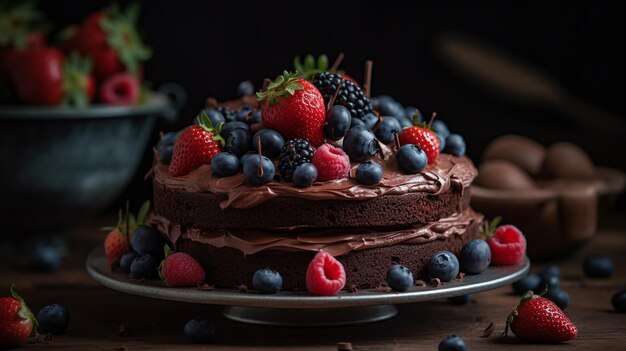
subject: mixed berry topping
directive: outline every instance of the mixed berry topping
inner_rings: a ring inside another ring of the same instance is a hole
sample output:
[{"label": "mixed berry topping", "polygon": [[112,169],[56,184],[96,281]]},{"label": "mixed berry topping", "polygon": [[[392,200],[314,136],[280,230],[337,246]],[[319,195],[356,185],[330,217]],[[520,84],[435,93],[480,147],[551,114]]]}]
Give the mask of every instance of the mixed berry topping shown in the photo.
[{"label": "mixed berry topping", "polygon": [[347,108],[352,116],[359,118],[372,111],[372,107],[370,101],[365,95],[361,88],[348,79],[344,79],[340,74],[333,74],[329,72],[321,72],[316,74],[312,80],[313,85],[319,90],[323,97],[326,104],[331,100],[339,85],[343,82],[343,84],[334,103],[336,105],[341,105]]},{"label": "mixed berry topping", "polygon": [[315,153],[315,148],[305,139],[292,139],[285,143],[279,156],[278,167],[278,172],[282,179],[287,182],[292,182],[293,173],[296,167],[304,163],[311,163],[313,156]]}]

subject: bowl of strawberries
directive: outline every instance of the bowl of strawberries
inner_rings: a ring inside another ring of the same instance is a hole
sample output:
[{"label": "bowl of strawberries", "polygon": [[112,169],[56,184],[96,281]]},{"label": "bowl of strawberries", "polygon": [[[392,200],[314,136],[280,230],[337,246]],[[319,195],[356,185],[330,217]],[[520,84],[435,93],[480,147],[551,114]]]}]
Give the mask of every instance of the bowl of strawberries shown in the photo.
[{"label": "bowl of strawberries", "polygon": [[171,102],[165,95],[144,88],[142,64],[152,54],[137,33],[135,26],[139,8],[130,4],[123,12],[117,6],[90,14],[82,22],[66,32],[59,46],[49,46],[45,34],[37,30],[37,23],[43,16],[31,2],[19,2],[13,8],[1,8],[0,15],[0,136],[0,212],[0,226],[7,235],[40,234],[57,230],[86,214],[103,209],[119,196],[135,174],[147,149],[157,118],[176,115]]}]

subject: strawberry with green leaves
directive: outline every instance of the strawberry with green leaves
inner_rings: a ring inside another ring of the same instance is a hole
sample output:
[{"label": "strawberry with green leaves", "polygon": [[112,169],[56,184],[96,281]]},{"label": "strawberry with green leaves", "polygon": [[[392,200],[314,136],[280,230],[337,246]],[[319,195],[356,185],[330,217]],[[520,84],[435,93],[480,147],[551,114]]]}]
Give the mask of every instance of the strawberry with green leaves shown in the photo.
[{"label": "strawberry with green leaves", "polygon": [[324,143],[323,127],[326,116],[326,110],[323,97],[314,85],[295,74],[286,71],[268,86],[267,89],[256,94],[261,105],[263,122],[266,127],[279,131],[286,139],[307,138],[312,145],[317,147]]},{"label": "strawberry with green leaves", "polygon": [[122,210],[119,211],[117,224],[113,227],[105,227],[100,229],[108,231],[107,235],[104,242],[104,250],[109,264],[113,265],[117,264],[122,256],[130,250],[130,237],[129,233],[132,235],[139,225],[144,224],[150,209],[150,202],[146,201],[142,205],[136,218],[132,213],[127,213],[125,217],[122,214]]},{"label": "strawberry with green leaves", "polygon": [[0,298],[0,348],[8,348],[17,347],[25,342],[28,338],[36,330],[37,322],[34,316],[24,301],[14,289],[14,287],[11,287],[11,293],[12,297],[4,297]]},{"label": "strawberry with green leaves", "polygon": [[540,343],[560,343],[575,339],[577,336],[578,331],[576,327],[573,323],[554,302],[542,296],[546,291],[539,295],[535,295],[532,291],[528,291],[521,299],[519,303],[507,318],[504,336],[507,336],[509,327],[521,341]]},{"label": "strawberry with green leaves", "polygon": [[400,132],[399,139],[401,145],[412,144],[419,146],[426,154],[428,159],[428,163],[431,164],[435,162],[440,150],[440,143],[439,139],[435,133],[431,128],[431,125],[436,115],[434,112],[428,124],[419,122],[419,115],[417,114],[413,116],[415,126],[405,128]]},{"label": "strawberry with green leaves", "polygon": [[198,125],[192,125],[183,130],[176,141],[174,145],[172,157],[168,170],[171,176],[177,177],[185,175],[203,165],[210,165],[213,157],[223,150],[225,141],[220,135],[221,124],[215,127],[207,115],[204,113],[198,117]]}]

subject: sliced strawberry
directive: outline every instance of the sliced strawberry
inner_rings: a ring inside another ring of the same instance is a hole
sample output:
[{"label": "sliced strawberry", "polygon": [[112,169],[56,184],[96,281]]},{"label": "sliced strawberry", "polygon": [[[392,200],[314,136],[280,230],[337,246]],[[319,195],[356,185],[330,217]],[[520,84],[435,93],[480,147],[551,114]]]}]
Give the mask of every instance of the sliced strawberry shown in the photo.
[{"label": "sliced strawberry", "polygon": [[104,81],[101,86],[99,96],[100,102],[108,104],[125,105],[133,105],[138,103],[140,98],[141,93],[139,83],[135,76],[125,73],[119,73],[111,76]]},{"label": "sliced strawberry", "polygon": [[306,284],[308,291],[316,295],[322,295],[329,296],[337,294],[345,286],[346,280],[346,275],[343,265],[331,255],[323,251],[319,251],[309,265],[306,274]]}]

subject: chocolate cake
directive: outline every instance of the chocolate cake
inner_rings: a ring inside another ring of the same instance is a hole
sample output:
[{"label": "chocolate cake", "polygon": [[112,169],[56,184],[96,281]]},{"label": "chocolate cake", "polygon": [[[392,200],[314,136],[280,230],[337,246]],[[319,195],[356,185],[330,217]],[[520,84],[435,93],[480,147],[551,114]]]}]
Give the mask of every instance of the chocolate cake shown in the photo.
[{"label": "chocolate cake", "polygon": [[[281,156],[264,157],[252,155],[247,161],[241,154],[237,155],[245,170],[224,176],[217,176],[210,161],[215,155],[215,139],[208,138],[207,160],[182,176],[176,152],[183,153],[178,140],[174,146],[172,165],[176,164],[176,177],[160,149],[155,150],[155,161],[153,169],[154,203],[153,224],[177,250],[192,255],[205,269],[208,283],[220,287],[252,286],[252,277],[257,269],[268,267],[279,272],[283,278],[283,290],[306,290],[305,278],[308,265],[318,251],[326,251],[342,263],[346,273],[346,286],[356,286],[361,289],[374,288],[384,282],[387,269],[394,263],[405,265],[419,278],[423,278],[425,264],[436,251],[447,250],[457,254],[466,242],[479,236],[478,228],[483,216],[469,208],[471,184],[478,172],[470,160],[457,151],[439,153],[439,141],[433,136],[425,141],[435,143],[427,145],[414,144],[417,158],[411,162],[424,163],[417,172],[409,171],[399,158],[400,142],[383,144],[379,133],[364,152],[373,152],[365,157],[348,151],[341,138],[326,133],[321,145],[312,141],[310,150],[316,150],[313,159],[305,152],[294,159],[293,171],[303,163],[312,164],[322,173],[327,164],[334,169],[323,174],[339,174],[328,180],[318,180],[300,187],[282,177],[278,163],[289,157],[283,155],[288,147],[293,149],[299,140],[312,140],[319,137],[319,130],[310,139],[305,135],[293,134],[293,129],[271,120],[277,116],[262,102],[263,122],[251,126],[252,130],[271,127],[283,135],[302,139],[286,139]],[[325,102],[316,90],[327,85],[324,98],[334,89],[341,90],[343,83],[334,88],[326,81],[318,81],[315,87],[302,79],[286,74],[267,89],[295,88],[277,102],[286,104],[298,95],[298,89],[307,89],[307,108],[290,112],[306,111],[310,115],[318,115],[314,105],[319,105],[328,125],[334,101]],[[376,182],[368,184],[356,175],[364,160],[379,167],[379,177]],[[235,134],[221,137],[227,140],[219,150],[233,159],[239,150]],[[235,110],[251,100],[247,98],[221,105]],[[331,154],[321,156],[333,159],[328,163],[314,159],[322,148]],[[358,105],[369,104],[369,100],[360,93]],[[252,172],[246,173],[246,162],[256,162]],[[368,116],[380,120],[371,130],[382,128],[383,118]],[[309,123],[297,130],[305,134],[311,129]],[[211,137],[220,132],[203,126]],[[351,102],[344,98],[338,103],[350,107]],[[348,89],[361,89],[355,84],[349,83]],[[259,97],[275,96],[264,91]],[[210,100],[210,108],[215,108],[215,100]],[[349,93],[336,95],[351,98]],[[210,124],[206,112],[203,120]],[[193,153],[185,150],[185,158]],[[388,121],[392,128],[397,122]],[[250,140],[245,147],[252,149]],[[400,134],[400,128],[392,133]],[[387,141],[390,135],[383,135]]]}]

